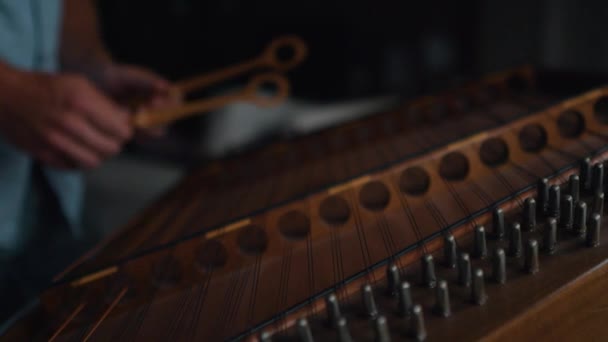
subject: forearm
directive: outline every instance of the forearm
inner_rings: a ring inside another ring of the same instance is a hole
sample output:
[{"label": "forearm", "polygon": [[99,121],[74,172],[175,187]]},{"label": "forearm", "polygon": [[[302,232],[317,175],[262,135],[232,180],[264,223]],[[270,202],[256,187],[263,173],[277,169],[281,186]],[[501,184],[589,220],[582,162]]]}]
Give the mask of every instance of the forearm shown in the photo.
[{"label": "forearm", "polygon": [[[0,59],[0,93],[5,95],[5,91],[11,88],[14,88],[10,85],[14,83],[19,77],[20,71],[6,63]],[[6,98],[6,96],[0,96],[0,99]]]},{"label": "forearm", "polygon": [[0,96],[0,128],[6,124],[6,120],[9,115],[9,113],[12,109],[11,100],[15,100],[14,84],[19,84],[20,78],[18,70],[12,67],[0,60],[0,93],[3,96]]},{"label": "forearm", "polygon": [[94,0],[64,0],[64,15],[61,39],[60,54],[61,65],[63,70],[87,74],[90,78],[96,78],[103,66],[111,62],[111,58],[104,45],[101,39]]},{"label": "forearm", "polygon": [[24,98],[31,95],[32,91],[32,86],[41,86],[36,82],[28,82],[32,84],[27,84],[26,80],[34,77],[35,73],[16,68],[6,63],[0,59],[0,95],[0,120],[7,115],[7,112],[15,110],[15,104],[23,102]]},{"label": "forearm", "polygon": [[50,103],[54,102],[53,98],[55,94],[48,81],[53,75],[45,72],[31,71],[20,69],[9,64],[0,59],[0,125],[7,122],[4,120],[12,120],[15,116],[19,116],[24,120],[28,119],[25,113],[29,113],[33,107],[36,107],[38,103]]}]

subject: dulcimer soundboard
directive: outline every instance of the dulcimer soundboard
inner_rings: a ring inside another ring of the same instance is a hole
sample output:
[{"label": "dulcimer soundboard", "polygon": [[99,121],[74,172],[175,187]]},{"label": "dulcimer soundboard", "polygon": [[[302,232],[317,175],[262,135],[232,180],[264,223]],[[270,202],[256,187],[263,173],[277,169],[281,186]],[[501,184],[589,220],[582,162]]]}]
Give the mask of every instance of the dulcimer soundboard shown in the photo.
[{"label": "dulcimer soundboard", "polygon": [[527,66],[486,76],[454,89],[408,101],[397,108],[306,136],[285,140],[200,167],[124,227],[115,232],[58,276],[54,285],[40,296],[39,304],[27,312],[6,333],[2,340],[87,341],[215,341],[228,340],[295,341],[488,340],[509,341],[525,339],[570,340],[603,336],[608,330],[604,317],[608,305],[607,284],[608,235],[604,223],[605,161],[608,157],[608,90],[585,78],[533,69]]}]

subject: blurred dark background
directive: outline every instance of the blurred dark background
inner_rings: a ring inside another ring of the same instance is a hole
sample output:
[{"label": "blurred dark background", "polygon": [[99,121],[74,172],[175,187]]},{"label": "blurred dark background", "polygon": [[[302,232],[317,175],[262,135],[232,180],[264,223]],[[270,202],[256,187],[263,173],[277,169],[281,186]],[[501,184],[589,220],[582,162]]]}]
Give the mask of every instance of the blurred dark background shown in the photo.
[{"label": "blurred dark background", "polygon": [[334,1],[303,0],[287,1],[270,0],[256,1],[234,0],[211,1],[189,0],[105,0],[100,2],[106,41],[116,57],[122,60],[146,65],[174,79],[216,69],[257,55],[272,38],[287,33],[296,33],[308,42],[311,53],[308,62],[291,74],[295,96],[311,99],[332,100],[372,95],[395,91],[414,92],[440,84],[452,78],[476,71],[480,61],[481,33],[483,1],[463,2],[434,1],[418,2],[393,0],[373,1],[366,0]]},{"label": "blurred dark background", "polygon": [[[300,35],[309,43],[311,53],[306,63],[290,73],[294,98],[304,101],[328,103],[391,94],[402,98],[431,93],[485,73],[528,63],[539,66],[570,70],[601,71],[608,69],[608,46],[603,37],[608,28],[608,5],[605,1],[525,0],[499,1],[452,1],[354,0],[346,1],[294,0],[290,1],[270,0],[255,1],[235,0],[210,1],[198,0],[100,0],[99,4],[104,38],[116,58],[121,61],[144,65],[173,80],[177,80],[217,69],[258,55],[273,38],[288,33]],[[201,141],[201,135],[217,132],[217,127],[201,118],[180,123],[172,129],[174,140],[154,145],[152,154],[164,152],[163,157],[198,161],[210,157],[215,157],[243,148],[233,146],[207,149],[197,148],[187,153],[174,141],[182,139],[188,146]]]},{"label": "blurred dark background", "polygon": [[604,1],[523,1],[460,1],[346,0],[334,1],[308,0],[264,0],[260,1],[230,0],[213,1],[197,0],[99,0],[105,39],[116,57],[121,60],[146,65],[174,80],[211,70],[257,55],[272,38],[285,33],[294,33],[303,37],[310,45],[311,53],[308,63],[291,74],[295,96],[310,99],[334,100],[394,92],[414,93],[431,91],[456,81],[460,78],[527,62],[555,67],[605,70],[608,66],[605,33],[608,26],[608,4]]},{"label": "blurred dark background", "polygon": [[[555,69],[601,73],[608,72],[608,41],[604,37],[608,29],[608,1],[527,0],[493,1],[457,1],[349,0],[331,1],[309,0],[216,0],[100,0],[99,5],[104,39],[117,60],[148,67],[175,81],[179,79],[220,68],[258,55],[273,38],[288,33],[300,35],[310,46],[310,56],[306,63],[289,74],[293,87],[292,101],[282,109],[262,111],[244,107],[235,107],[229,112],[188,120],[172,127],[167,139],[131,147],[125,155],[90,174],[89,196],[95,224],[105,229],[119,225],[178,179],[190,166],[203,164],[205,160],[234,154],[262,141],[272,141],[286,131],[285,118],[313,115],[327,106],[378,97],[408,98],[444,89],[481,74],[527,63]],[[365,111],[374,112],[376,107],[370,104]],[[357,102],[349,108],[364,108]],[[332,117],[332,111],[324,111],[325,116]],[[245,120],[237,113],[246,111]]]}]

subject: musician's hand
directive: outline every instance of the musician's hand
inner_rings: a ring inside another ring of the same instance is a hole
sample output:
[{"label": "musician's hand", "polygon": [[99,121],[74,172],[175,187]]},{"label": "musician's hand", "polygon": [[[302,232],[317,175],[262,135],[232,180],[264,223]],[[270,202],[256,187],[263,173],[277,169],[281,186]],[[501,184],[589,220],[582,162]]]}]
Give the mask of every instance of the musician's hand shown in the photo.
[{"label": "musician's hand", "polygon": [[[124,102],[128,102],[134,99],[140,100],[140,106],[137,110],[148,110],[168,108],[176,106],[181,103],[181,99],[172,92],[170,83],[166,80],[150,71],[139,67],[129,65],[117,64],[112,63],[103,67],[99,83],[102,89],[119,101]],[[137,133],[143,133],[147,135],[158,136],[164,134],[164,128],[156,128]]]},{"label": "musician's hand", "polygon": [[72,75],[54,75],[13,70],[6,67],[0,69],[0,90],[2,94],[0,101],[0,134],[4,140],[18,147],[37,159],[49,165],[60,168],[96,168],[103,160],[120,152],[122,146],[132,135],[129,113],[106,96],[84,77]]}]

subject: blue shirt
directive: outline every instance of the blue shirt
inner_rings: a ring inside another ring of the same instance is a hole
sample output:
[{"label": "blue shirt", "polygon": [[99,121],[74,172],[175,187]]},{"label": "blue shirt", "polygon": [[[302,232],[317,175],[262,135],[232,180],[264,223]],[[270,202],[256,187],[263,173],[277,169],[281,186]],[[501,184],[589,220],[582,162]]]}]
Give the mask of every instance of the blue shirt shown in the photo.
[{"label": "blue shirt", "polygon": [[[20,69],[53,73],[58,70],[58,49],[62,14],[62,0],[0,0],[0,60]],[[18,149],[4,142],[0,135],[0,250],[9,252],[18,250],[27,236],[23,222],[28,221],[28,216],[40,214],[26,207],[27,197],[32,185],[32,159]],[[56,170],[48,167],[43,169],[43,173],[57,200],[64,217],[75,235],[80,235],[80,217],[83,192],[83,183],[80,173]]]}]

